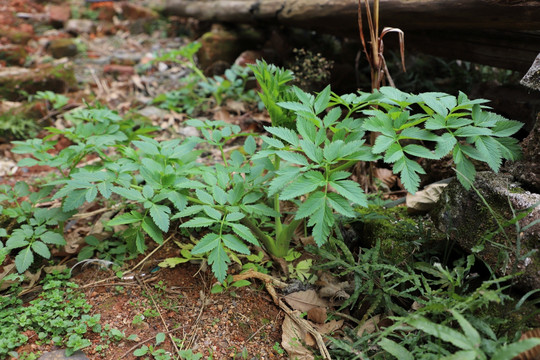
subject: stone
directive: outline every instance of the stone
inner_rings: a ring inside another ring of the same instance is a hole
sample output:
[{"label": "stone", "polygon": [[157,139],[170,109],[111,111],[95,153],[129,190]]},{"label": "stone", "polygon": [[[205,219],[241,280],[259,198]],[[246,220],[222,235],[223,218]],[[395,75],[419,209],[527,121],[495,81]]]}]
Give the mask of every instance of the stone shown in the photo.
[{"label": "stone", "polygon": [[205,70],[215,63],[221,61],[232,65],[237,59],[243,50],[256,48],[260,47],[264,40],[264,36],[260,31],[248,26],[242,26],[229,30],[219,24],[214,24],[209,32],[205,33],[197,40],[202,44],[197,54],[200,67]]},{"label": "stone", "polygon": [[0,63],[3,62],[9,66],[20,66],[25,64],[26,58],[29,55],[23,45],[0,45]]},{"label": "stone", "polygon": [[[524,273],[516,278],[517,285],[525,291],[540,288],[540,253],[538,249],[540,245],[540,222],[533,225],[540,217],[540,195],[523,190],[520,184],[515,182],[511,175],[491,172],[478,172],[474,185],[475,189],[466,190],[456,179],[452,180],[442,193],[436,207],[430,214],[433,221],[438,229],[457,242],[463,250],[470,251],[477,246],[481,245],[475,255],[488,265],[500,276],[511,275],[514,270]],[[498,225],[513,219],[512,208],[518,214],[533,206],[533,210],[519,221],[520,230],[531,224],[529,228],[517,235],[515,224],[508,224],[504,228],[506,235],[498,231]],[[516,260],[516,239],[520,236],[521,259]],[[493,210],[495,218],[476,192],[477,190]],[[507,263],[500,262],[508,254]],[[487,234],[491,236],[490,240],[486,241]]]},{"label": "stone", "polygon": [[145,34],[151,34],[155,28],[156,30],[157,24],[156,19],[152,18],[142,18],[138,19],[132,20],[128,23],[128,30],[132,35]]},{"label": "stone", "polygon": [[206,69],[216,62],[221,61],[231,64],[234,62],[241,51],[241,46],[239,38],[236,34],[225,30],[221,28],[214,27],[212,31],[205,33],[198,41],[202,44],[197,54],[199,64],[202,69]]},{"label": "stone", "polygon": [[34,94],[38,91],[44,91],[49,90],[58,93],[63,93],[70,89],[75,88],[77,83],[72,68],[66,64],[48,64],[32,69],[17,67],[11,67],[0,69],[0,99],[5,99],[11,101],[15,101],[26,100],[28,94]]},{"label": "stone", "polygon": [[71,9],[69,5],[49,5],[47,9],[49,17],[49,21],[54,25],[60,24],[63,26],[64,22],[65,23],[70,19],[71,15]]},{"label": "stone", "polygon": [[521,145],[523,152],[523,158],[513,163],[506,165],[506,167],[511,174],[520,182],[521,182],[526,189],[540,194],[540,112],[537,117],[536,123],[533,129],[527,137],[523,141]]},{"label": "stone", "polygon": [[532,89],[540,91],[540,52],[536,58],[532,65],[528,71],[520,81],[521,84]]},{"label": "stone", "polygon": [[50,41],[47,47],[47,51],[55,58],[71,57],[76,56],[78,52],[77,45],[73,39],[67,38],[62,38],[56,39]]},{"label": "stone", "polygon": [[95,25],[93,21],[88,19],[71,19],[66,22],[65,26],[65,30],[70,33],[75,34],[89,34],[93,32],[95,28]]},{"label": "stone", "polygon": [[77,351],[70,356],[65,356],[65,350],[56,350],[56,351],[44,353],[41,357],[38,358],[38,360],[89,360],[82,351]]},{"label": "stone", "polygon": [[149,18],[154,19],[158,18],[158,14],[154,11],[148,8],[126,1],[120,3],[122,15],[123,18],[129,20],[147,19]]},{"label": "stone", "polygon": [[0,25],[0,38],[5,38],[9,43],[18,44],[24,45],[28,43],[30,39],[32,39],[34,35],[33,32],[33,28],[29,28],[22,26],[27,24],[23,24],[17,28],[13,28],[6,26]]}]

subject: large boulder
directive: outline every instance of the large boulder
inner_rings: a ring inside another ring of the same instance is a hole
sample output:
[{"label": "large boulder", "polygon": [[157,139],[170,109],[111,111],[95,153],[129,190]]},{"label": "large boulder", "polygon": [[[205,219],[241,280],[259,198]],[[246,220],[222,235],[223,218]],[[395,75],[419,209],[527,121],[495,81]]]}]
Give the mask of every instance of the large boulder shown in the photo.
[{"label": "large boulder", "polygon": [[539,90],[540,92],[540,55],[539,53],[531,67],[521,80],[520,83],[523,85],[535,90]]},{"label": "large boulder", "polygon": [[[476,255],[493,269],[500,276],[508,275],[517,272],[524,272],[521,276],[517,277],[517,282],[520,287],[526,290],[536,289],[540,288],[540,234],[540,199],[540,195],[523,190],[520,184],[514,181],[511,175],[488,172],[479,172],[475,181],[474,188],[467,190],[456,180],[452,180],[442,193],[436,207],[431,213],[432,218],[438,229],[447,234],[451,240],[455,240],[465,251],[475,251]],[[512,219],[520,218],[522,214],[526,214],[518,221],[519,227],[519,233]],[[489,208],[485,205],[484,201],[489,204]],[[502,225],[504,232],[500,229]]]},{"label": "large boulder", "polygon": [[519,181],[521,182],[526,189],[540,194],[540,113],[539,113],[534,127],[530,134],[525,138],[521,144],[523,151],[523,158],[516,162],[512,163],[506,167],[511,174]]},{"label": "large boulder", "polygon": [[49,90],[58,93],[63,93],[71,89],[76,88],[77,84],[72,67],[64,63],[57,64],[46,64],[34,69],[30,69],[19,67],[9,67],[0,69],[0,99],[6,99],[12,101],[18,101],[25,100],[29,94],[34,94],[38,91],[44,91]]}]

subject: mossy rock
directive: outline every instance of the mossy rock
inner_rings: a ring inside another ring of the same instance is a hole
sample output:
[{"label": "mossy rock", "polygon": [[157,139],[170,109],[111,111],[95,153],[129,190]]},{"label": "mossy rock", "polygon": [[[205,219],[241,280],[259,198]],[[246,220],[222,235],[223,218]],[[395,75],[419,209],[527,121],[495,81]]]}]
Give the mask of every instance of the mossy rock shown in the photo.
[{"label": "mossy rock", "polygon": [[6,45],[4,46],[0,46],[0,62],[5,62],[6,65],[13,66],[17,66],[24,65],[28,54],[24,46],[20,45]]},{"label": "mossy rock", "polygon": [[78,51],[77,44],[74,39],[68,38],[60,38],[58,39],[51,40],[47,47],[47,51],[55,58],[57,59],[65,57],[72,57],[77,55]]},{"label": "mossy rock", "polygon": [[423,218],[410,216],[407,212],[407,208],[402,206],[398,207],[385,208],[380,206],[370,206],[367,208],[359,208],[356,210],[359,214],[359,220],[349,224],[349,228],[355,230],[349,236],[353,233],[356,239],[348,239],[349,241],[353,240],[353,247],[370,247],[380,240],[382,255],[387,259],[397,264],[401,263],[410,257],[417,246],[413,242],[419,239],[419,223],[424,222]]},{"label": "mossy rock", "polygon": [[63,93],[76,87],[76,81],[72,67],[65,64],[48,65],[35,69],[31,69],[12,67],[0,70],[0,97],[12,101],[18,101],[25,100],[28,94],[34,94],[38,91],[45,91],[49,90],[58,93]]},{"label": "mossy rock", "polygon": [[[476,250],[475,255],[491,267],[500,276],[510,275],[514,269],[524,273],[516,279],[518,283],[525,291],[540,288],[540,253],[538,249],[540,245],[540,223],[532,224],[536,220],[540,218],[540,195],[531,193],[523,190],[519,183],[514,182],[512,176],[487,172],[479,172],[474,183],[474,189],[466,190],[457,180],[453,180],[442,193],[436,207],[431,213],[432,218],[439,230],[457,242],[463,250],[468,251]],[[520,230],[532,223],[527,230],[516,233],[515,223],[509,222],[514,216],[513,212],[518,214],[535,205],[537,207],[519,221]],[[521,250],[517,261],[518,236]],[[500,230],[500,225],[504,227],[504,232]],[[489,204],[489,208],[485,205],[484,201]]]},{"label": "mossy rock", "polygon": [[35,137],[41,128],[41,124],[38,124],[38,120],[42,118],[46,115],[45,111],[44,101],[36,101],[27,103],[0,113],[0,142],[6,142],[21,139],[27,139]]},{"label": "mossy rock", "polygon": [[205,70],[215,63],[219,61],[227,63],[231,65],[243,50],[254,48],[261,44],[263,38],[260,32],[252,28],[246,27],[242,27],[235,29],[229,30],[216,26],[213,30],[204,34],[197,40],[202,44],[197,54],[200,67]]},{"label": "mossy rock", "polygon": [[4,26],[0,26],[0,33],[4,37],[11,43],[16,44],[20,44],[24,45],[28,43],[30,39],[32,39],[34,35],[30,32],[16,28]]}]

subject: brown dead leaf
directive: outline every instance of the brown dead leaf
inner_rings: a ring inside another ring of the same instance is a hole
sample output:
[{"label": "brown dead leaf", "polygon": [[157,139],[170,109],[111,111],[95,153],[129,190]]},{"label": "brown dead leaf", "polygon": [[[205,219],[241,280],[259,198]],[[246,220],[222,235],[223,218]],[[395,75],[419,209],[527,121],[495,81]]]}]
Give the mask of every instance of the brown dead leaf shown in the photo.
[{"label": "brown dead leaf", "polygon": [[89,231],[88,234],[91,234],[102,233],[104,229],[104,224],[108,222],[117,212],[116,210],[112,210],[104,213],[100,216],[98,220],[94,222]]},{"label": "brown dead leaf", "polygon": [[324,324],[327,318],[327,315],[326,308],[322,307],[314,307],[307,311],[307,319],[318,324]]},{"label": "brown dead leaf", "polygon": [[134,85],[139,89],[144,91],[145,89],[146,91],[144,84],[143,84],[140,76],[135,74],[136,75],[131,76],[131,79]]},{"label": "brown dead leaf", "polygon": [[380,320],[380,315],[375,315],[362,324],[357,330],[357,334],[360,338],[364,333],[371,334],[377,330],[377,326]]},{"label": "brown dead leaf", "polygon": [[346,281],[344,282],[338,282],[335,277],[327,273],[323,272],[319,274],[319,278],[316,284],[320,286],[319,292],[320,296],[324,298],[339,299],[347,299],[351,296],[345,291],[351,287],[350,283]]},{"label": "brown dead leaf", "polygon": [[230,113],[226,108],[222,107],[220,107],[214,112],[213,119],[216,120],[223,121],[228,123],[232,123],[233,122],[232,117]]},{"label": "brown dead leaf", "polygon": [[0,290],[4,290],[10,287],[15,281],[5,280],[3,280],[6,276],[10,274],[15,268],[15,264],[14,263],[7,265],[3,266],[4,271],[0,274]]},{"label": "brown dead leaf", "polygon": [[25,280],[29,281],[28,285],[23,287],[24,290],[28,291],[32,289],[37,281],[39,281],[43,267],[37,270],[36,273],[32,273],[29,271],[24,272]]},{"label": "brown dead leaf", "polygon": [[344,322],[344,320],[332,320],[328,322],[323,324],[313,324],[314,327],[319,333],[324,334],[329,334],[339,329],[343,326]]},{"label": "brown dead leaf", "polygon": [[292,308],[301,312],[306,312],[315,307],[322,307],[324,308],[328,306],[327,301],[319,297],[319,296],[315,290],[308,290],[304,291],[294,292],[284,296],[285,300]]},{"label": "brown dead leaf", "polygon": [[434,207],[447,184],[443,183],[433,184],[429,185],[423,190],[416,192],[413,196],[413,194],[408,193],[406,197],[406,204],[408,208],[409,212],[418,213],[425,213],[429,211]]},{"label": "brown dead leaf", "polygon": [[242,114],[246,112],[246,109],[245,102],[234,100],[232,99],[228,99],[225,103],[225,105],[226,109],[237,114],[238,115]]},{"label": "brown dead leaf", "polygon": [[374,171],[374,176],[382,181],[388,188],[389,189],[393,187],[393,186],[397,184],[398,177],[391,170],[384,168],[375,168]]},{"label": "brown dead leaf", "polygon": [[311,351],[304,346],[308,342],[314,342],[312,339],[310,340],[306,331],[298,326],[299,325],[288,316],[286,316],[283,322],[282,329],[282,346],[287,352],[290,359],[307,360],[313,360],[314,357]]}]

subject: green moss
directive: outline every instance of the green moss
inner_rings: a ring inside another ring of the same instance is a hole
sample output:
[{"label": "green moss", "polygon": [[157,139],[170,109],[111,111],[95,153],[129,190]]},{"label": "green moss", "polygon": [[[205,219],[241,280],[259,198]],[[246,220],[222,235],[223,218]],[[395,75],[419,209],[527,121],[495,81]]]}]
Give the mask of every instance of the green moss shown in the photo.
[{"label": "green moss", "polygon": [[0,136],[6,139],[12,140],[21,139],[28,139],[36,136],[41,126],[37,122],[43,115],[39,110],[39,106],[36,106],[36,102],[32,102],[20,106],[10,110],[0,115]]},{"label": "green moss", "polygon": [[11,101],[20,101],[26,99],[27,94],[34,94],[38,91],[44,91],[49,90],[58,93],[62,93],[72,88],[76,87],[76,79],[72,68],[62,64],[54,66],[49,65],[32,71],[24,70],[16,72],[10,72],[0,73],[0,98],[4,98]]},{"label": "green moss", "polygon": [[508,190],[509,190],[510,193],[516,193],[521,194],[527,192],[524,189],[518,186],[510,186]]},{"label": "green moss", "polygon": [[406,207],[393,207],[386,209],[379,206],[370,206],[367,208],[360,208],[356,209],[362,222],[361,231],[362,245],[367,247],[371,246],[379,239],[381,243],[381,251],[383,256],[397,263],[401,262],[408,258],[413,252],[415,245],[413,241],[417,240],[419,236],[418,229],[418,222],[423,220],[408,215]]}]

